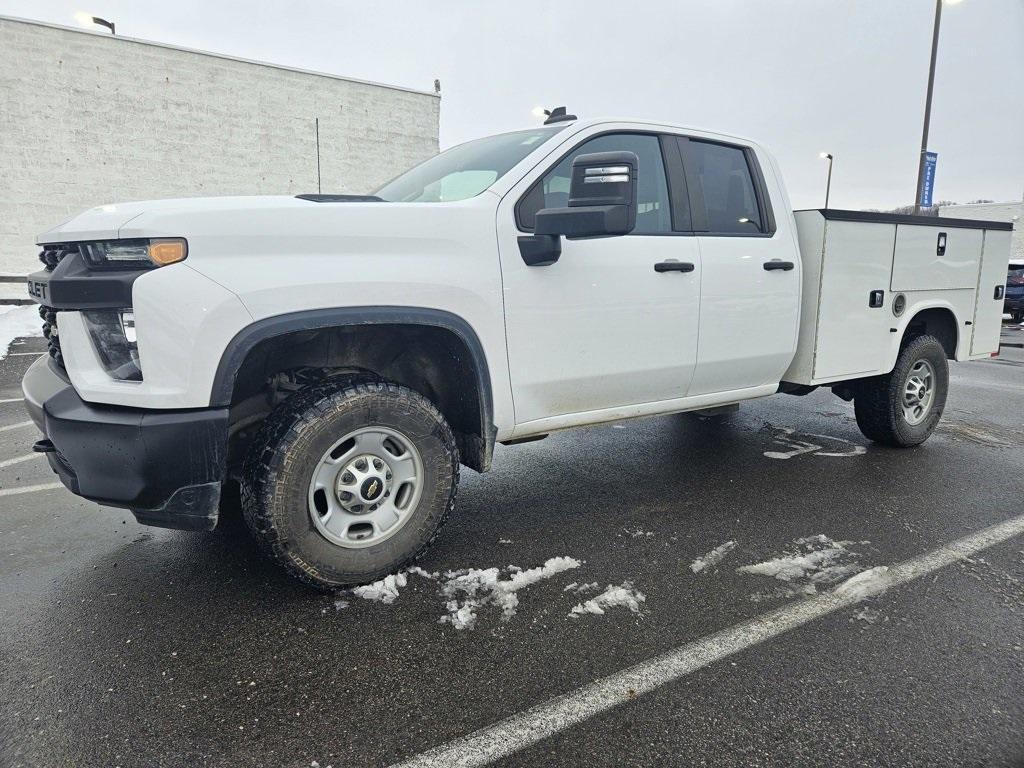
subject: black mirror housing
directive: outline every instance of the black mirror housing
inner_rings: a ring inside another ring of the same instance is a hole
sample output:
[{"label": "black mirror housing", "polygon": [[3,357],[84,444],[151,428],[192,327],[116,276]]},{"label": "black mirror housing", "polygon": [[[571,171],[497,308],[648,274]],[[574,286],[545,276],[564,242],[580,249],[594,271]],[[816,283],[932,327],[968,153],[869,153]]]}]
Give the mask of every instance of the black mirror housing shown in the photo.
[{"label": "black mirror housing", "polygon": [[546,209],[537,212],[534,232],[538,235],[562,235],[570,239],[590,238],[616,236],[628,234],[635,226],[635,214],[630,221],[628,206],[618,205],[588,206]]},{"label": "black mirror housing", "polygon": [[570,193],[568,207],[543,209],[536,214],[534,233],[538,235],[563,235],[571,239],[627,235],[635,228],[637,209],[637,181],[638,157],[634,152],[618,151],[580,155],[573,160]]}]

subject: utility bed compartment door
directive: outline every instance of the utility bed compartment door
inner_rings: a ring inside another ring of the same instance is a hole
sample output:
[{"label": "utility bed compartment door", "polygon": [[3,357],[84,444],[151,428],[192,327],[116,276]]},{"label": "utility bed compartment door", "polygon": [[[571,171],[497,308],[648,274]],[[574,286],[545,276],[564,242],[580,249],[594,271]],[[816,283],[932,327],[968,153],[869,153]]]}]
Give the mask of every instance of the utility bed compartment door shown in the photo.
[{"label": "utility bed compartment door", "polygon": [[898,224],[893,261],[891,291],[958,289],[972,289],[976,287],[983,240],[983,230],[975,229]]},{"label": "utility bed compartment door", "polygon": [[[867,224],[860,222],[828,221],[826,230],[820,286],[820,299],[813,373],[815,380],[878,372],[889,345],[890,297],[886,289],[889,284],[896,224]],[[882,306],[871,306],[872,291],[883,291]]]},{"label": "utility bed compartment door", "polygon": [[979,273],[970,354],[975,355],[988,355],[999,350],[1004,298],[1005,285],[1007,278],[1008,254],[1010,250],[1011,232],[996,230],[986,230],[984,234],[982,263]]}]

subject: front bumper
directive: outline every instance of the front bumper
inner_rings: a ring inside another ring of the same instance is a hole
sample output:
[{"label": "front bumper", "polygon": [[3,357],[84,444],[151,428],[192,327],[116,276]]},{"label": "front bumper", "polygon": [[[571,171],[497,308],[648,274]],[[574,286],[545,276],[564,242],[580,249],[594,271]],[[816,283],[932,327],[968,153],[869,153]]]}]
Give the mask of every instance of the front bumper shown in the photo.
[{"label": "front bumper", "polygon": [[37,444],[46,451],[50,465],[67,489],[80,496],[105,505],[130,509],[141,524],[190,530],[209,530],[216,526],[221,488],[226,472],[227,408],[180,410],[139,409],[87,403],[80,398],[62,370],[49,358],[40,358],[27,370],[22,383],[26,409],[48,442]]},{"label": "front bumper", "polygon": [[1006,294],[1004,301],[1004,313],[1024,311],[1024,295],[1015,295]]}]

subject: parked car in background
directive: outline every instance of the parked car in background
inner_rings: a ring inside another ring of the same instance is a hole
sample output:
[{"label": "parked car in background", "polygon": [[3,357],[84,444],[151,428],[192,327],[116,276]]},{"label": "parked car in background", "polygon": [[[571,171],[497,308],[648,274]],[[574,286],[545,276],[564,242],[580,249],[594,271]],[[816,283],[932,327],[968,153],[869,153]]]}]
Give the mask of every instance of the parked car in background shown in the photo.
[{"label": "parked car in background", "polygon": [[1004,313],[1009,313],[1015,322],[1024,322],[1024,261],[1011,261],[1009,265],[1005,292]]}]

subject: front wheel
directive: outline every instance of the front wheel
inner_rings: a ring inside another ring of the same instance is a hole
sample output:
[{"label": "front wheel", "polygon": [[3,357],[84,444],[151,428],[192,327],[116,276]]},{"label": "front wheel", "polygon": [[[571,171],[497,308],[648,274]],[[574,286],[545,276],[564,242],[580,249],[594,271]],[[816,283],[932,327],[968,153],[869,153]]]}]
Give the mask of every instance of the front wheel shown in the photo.
[{"label": "front wheel", "polygon": [[298,579],[321,588],[335,588],[376,580],[409,564],[430,544],[453,506],[459,477],[459,458],[453,435],[441,413],[426,398],[407,388],[384,382],[368,380],[314,387],[287,400],[267,419],[250,450],[243,470],[242,497],[245,519],[261,547]]},{"label": "front wheel", "polygon": [[912,447],[924,442],[936,428],[944,409],[948,390],[948,365],[945,350],[934,336],[925,335],[914,338],[904,346],[891,373],[862,381],[858,385],[854,401],[857,424],[864,435],[873,441],[897,447]]}]

